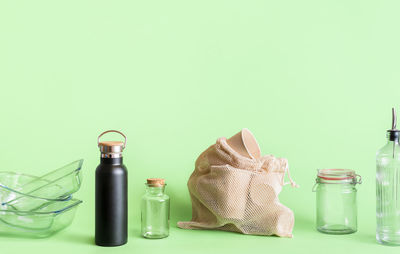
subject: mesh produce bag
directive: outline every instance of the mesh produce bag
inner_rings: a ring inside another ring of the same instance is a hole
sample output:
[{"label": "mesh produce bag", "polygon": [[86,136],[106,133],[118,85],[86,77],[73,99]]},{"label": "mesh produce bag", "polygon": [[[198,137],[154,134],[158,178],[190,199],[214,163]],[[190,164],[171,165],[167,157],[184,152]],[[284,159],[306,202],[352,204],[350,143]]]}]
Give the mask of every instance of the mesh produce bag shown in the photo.
[{"label": "mesh produce bag", "polygon": [[280,203],[278,196],[284,184],[284,177],[287,172],[291,185],[298,187],[290,178],[287,159],[277,158],[271,155],[262,156],[258,145],[254,137],[249,130],[244,129],[230,139],[219,138],[216,143],[210,147],[199,156],[195,164],[195,169],[188,182],[188,186],[192,202],[192,220],[187,222],[178,222],[178,227],[186,229],[216,229],[256,235],[275,235],[283,237],[292,237],[292,231],[294,224],[294,216],[292,211]]}]

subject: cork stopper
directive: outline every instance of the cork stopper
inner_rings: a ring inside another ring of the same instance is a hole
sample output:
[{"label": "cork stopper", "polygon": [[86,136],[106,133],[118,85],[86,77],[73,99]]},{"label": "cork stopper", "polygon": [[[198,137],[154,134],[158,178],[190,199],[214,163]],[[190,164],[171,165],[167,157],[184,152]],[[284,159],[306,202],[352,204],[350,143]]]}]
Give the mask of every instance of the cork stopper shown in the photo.
[{"label": "cork stopper", "polygon": [[156,187],[161,187],[165,185],[165,180],[160,178],[149,178],[148,180],[147,178],[147,183],[149,186]]}]

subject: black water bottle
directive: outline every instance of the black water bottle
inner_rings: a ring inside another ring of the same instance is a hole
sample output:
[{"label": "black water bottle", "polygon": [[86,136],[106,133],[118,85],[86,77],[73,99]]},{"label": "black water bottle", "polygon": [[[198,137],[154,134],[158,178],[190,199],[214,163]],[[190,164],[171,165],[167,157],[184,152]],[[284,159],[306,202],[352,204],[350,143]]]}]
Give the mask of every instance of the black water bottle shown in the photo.
[{"label": "black water bottle", "polygon": [[[126,136],[121,132],[113,130],[109,130],[99,135],[98,139],[98,143],[101,153],[101,160],[100,165],[96,168],[95,199],[95,243],[100,246],[119,246],[127,243],[127,170],[123,163],[122,152],[126,145]],[[115,132],[121,134],[125,140],[124,142],[116,141],[104,141],[100,142],[100,137],[109,132]]]}]

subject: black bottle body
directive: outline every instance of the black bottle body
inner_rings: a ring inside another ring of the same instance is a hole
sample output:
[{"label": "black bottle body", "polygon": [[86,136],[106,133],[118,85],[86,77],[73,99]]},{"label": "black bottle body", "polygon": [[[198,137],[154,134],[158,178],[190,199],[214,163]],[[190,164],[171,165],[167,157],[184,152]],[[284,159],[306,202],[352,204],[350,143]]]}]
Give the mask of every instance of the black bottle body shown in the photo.
[{"label": "black bottle body", "polygon": [[96,168],[95,213],[95,241],[97,245],[104,246],[117,246],[125,244],[127,241],[127,171],[122,162],[122,157],[120,158],[101,158],[101,164]]}]

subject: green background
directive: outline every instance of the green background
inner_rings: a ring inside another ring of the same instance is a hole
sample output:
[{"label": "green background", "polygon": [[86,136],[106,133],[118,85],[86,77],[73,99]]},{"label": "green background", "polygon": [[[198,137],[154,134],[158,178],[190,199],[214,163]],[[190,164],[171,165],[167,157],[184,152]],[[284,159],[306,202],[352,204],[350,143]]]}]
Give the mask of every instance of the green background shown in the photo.
[{"label": "green background", "polygon": [[[2,253],[168,253],[250,253],[337,253],[351,250],[366,253],[396,253],[400,249],[378,245],[375,240],[375,151],[385,144],[385,132],[391,125],[391,106],[399,106],[400,17],[398,1],[306,0],[302,1],[220,0],[106,1],[0,0],[0,107],[1,111],[0,148],[1,170],[15,170],[38,175],[79,158],[84,158],[84,184],[76,196],[83,200],[72,226],[49,239],[0,238]],[[221,136],[229,137],[245,127],[249,128],[259,141],[263,153],[288,158],[292,175],[301,188],[296,189],[286,186],[280,196],[281,202],[293,210],[296,218],[293,239],[249,236],[224,232],[183,230],[176,228],[176,221],[191,219],[191,206],[186,184],[198,155]],[[100,158],[96,142],[97,135],[106,129],[119,129],[129,137],[124,159],[129,171],[129,243],[124,246],[110,249],[93,246],[94,226],[94,172]],[[362,175],[364,182],[359,188],[359,231],[351,235],[335,236],[318,233],[315,229],[315,195],[311,191],[318,168],[352,168]],[[146,177],[164,177],[168,184],[167,190],[172,202],[171,234],[169,238],[161,240],[145,240],[140,237],[140,201]]]}]

